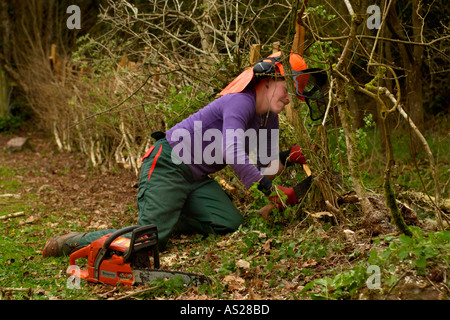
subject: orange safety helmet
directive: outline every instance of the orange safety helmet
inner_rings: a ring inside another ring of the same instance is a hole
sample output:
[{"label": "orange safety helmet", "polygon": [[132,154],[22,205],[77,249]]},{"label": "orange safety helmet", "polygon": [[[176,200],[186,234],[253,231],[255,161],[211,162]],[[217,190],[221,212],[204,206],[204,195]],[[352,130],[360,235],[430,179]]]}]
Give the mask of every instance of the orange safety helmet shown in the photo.
[{"label": "orange safety helmet", "polygon": [[[279,74],[285,78],[285,74],[283,66],[281,62],[281,51],[279,51],[266,58],[258,61],[256,65],[247,69],[237,77],[226,87],[221,91],[219,95],[222,96],[226,94],[242,92],[255,76],[267,76]],[[289,62],[291,66],[293,79],[296,89],[297,97],[303,101],[305,100],[302,94],[310,76],[306,73],[302,73],[303,70],[307,70],[307,65],[301,56],[295,53],[290,54]]]},{"label": "orange safety helmet", "polygon": [[297,98],[307,103],[310,113],[310,118],[315,121],[323,118],[326,110],[325,98],[322,89],[327,82],[327,77],[323,70],[318,68],[309,68],[302,57],[295,53],[290,53],[289,61],[291,68],[291,73],[285,74],[283,66],[281,62],[281,50],[264,59],[258,61],[254,67],[249,68],[243,72],[237,77],[226,87],[218,94],[222,96],[226,94],[242,92],[256,76],[275,76],[280,73],[283,78],[292,76],[296,91]]}]

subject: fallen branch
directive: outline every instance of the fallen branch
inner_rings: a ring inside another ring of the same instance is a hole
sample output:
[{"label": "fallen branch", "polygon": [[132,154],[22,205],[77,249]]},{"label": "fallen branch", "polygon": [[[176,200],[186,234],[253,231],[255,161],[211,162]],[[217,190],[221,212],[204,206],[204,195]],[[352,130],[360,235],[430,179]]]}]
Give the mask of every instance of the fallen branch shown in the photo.
[{"label": "fallen branch", "polygon": [[18,212],[14,213],[1,216],[0,215],[0,220],[5,220],[11,218],[13,218],[25,215],[26,214],[22,211],[20,212]]},{"label": "fallen branch", "polygon": [[158,288],[158,286],[154,286],[152,287],[146,288],[136,291],[133,292],[129,294],[122,296],[119,297],[112,300],[123,300],[139,294],[145,293],[146,292],[151,291]]},{"label": "fallen branch", "polygon": [[23,292],[27,294],[30,300],[33,294],[33,289],[31,288],[23,288],[5,287],[0,287],[0,300],[3,300],[3,296],[8,293],[11,292]]}]

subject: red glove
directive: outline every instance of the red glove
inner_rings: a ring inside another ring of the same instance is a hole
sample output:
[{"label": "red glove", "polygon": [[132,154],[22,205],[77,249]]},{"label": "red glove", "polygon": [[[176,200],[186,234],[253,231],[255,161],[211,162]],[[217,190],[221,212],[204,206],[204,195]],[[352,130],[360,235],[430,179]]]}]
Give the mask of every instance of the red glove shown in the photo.
[{"label": "red glove", "polygon": [[290,150],[288,160],[291,162],[301,164],[307,164],[306,159],[301,151],[301,150],[298,144],[296,144],[292,146]]},{"label": "red glove", "polygon": [[280,211],[284,208],[283,202],[282,204],[281,198],[284,195],[288,196],[284,204],[290,206],[295,205],[298,201],[298,200],[295,195],[294,190],[293,188],[284,187],[280,186],[276,186],[279,196],[277,195],[270,197],[269,196],[269,200],[273,202],[277,206]]}]

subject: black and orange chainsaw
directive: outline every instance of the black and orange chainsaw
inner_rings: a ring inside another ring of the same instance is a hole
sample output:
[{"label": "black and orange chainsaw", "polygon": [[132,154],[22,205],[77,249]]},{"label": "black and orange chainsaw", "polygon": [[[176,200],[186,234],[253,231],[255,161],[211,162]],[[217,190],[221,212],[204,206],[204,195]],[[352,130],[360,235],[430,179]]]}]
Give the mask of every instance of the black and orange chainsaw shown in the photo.
[{"label": "black and orange chainsaw", "polygon": [[[145,226],[132,226],[121,229],[106,235],[94,241],[89,245],[70,254],[70,264],[67,273],[94,283],[102,283],[114,285],[121,283],[128,286],[147,283],[163,278],[171,279],[179,276],[186,285],[196,285],[209,282],[209,279],[205,276],[200,274],[178,271],[164,270],[160,269],[157,226],[153,225]],[[81,258],[87,258],[87,269],[82,269],[76,265],[76,261]],[[131,232],[131,237],[123,236]]]}]

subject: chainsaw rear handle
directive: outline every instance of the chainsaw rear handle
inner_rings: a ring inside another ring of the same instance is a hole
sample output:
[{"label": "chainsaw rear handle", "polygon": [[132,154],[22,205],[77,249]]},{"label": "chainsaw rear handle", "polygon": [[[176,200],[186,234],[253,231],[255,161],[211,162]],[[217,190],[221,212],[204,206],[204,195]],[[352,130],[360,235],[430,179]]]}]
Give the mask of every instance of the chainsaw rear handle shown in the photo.
[{"label": "chainsaw rear handle", "polygon": [[69,262],[70,265],[76,265],[76,260],[88,256],[90,248],[91,247],[87,246],[74,252],[70,255]]},{"label": "chainsaw rear handle", "polygon": [[90,247],[86,246],[74,252],[70,255],[69,262],[69,266],[67,270],[66,271],[67,274],[72,276],[73,275],[80,278],[87,279],[89,276],[89,272],[87,269],[83,270],[79,268],[76,264],[76,260],[80,258],[88,257],[90,251]]}]

